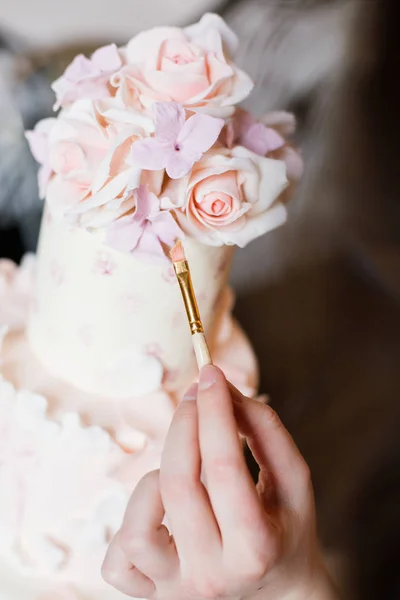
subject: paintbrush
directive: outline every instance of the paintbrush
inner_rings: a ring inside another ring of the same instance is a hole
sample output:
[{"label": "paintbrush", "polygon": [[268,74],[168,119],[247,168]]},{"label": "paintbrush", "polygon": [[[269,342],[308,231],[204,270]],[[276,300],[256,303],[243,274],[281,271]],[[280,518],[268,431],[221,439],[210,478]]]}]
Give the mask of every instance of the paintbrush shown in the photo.
[{"label": "paintbrush", "polygon": [[199,369],[212,363],[210,352],[207,343],[194,290],[188,262],[185,255],[184,248],[180,240],[171,250],[170,254],[178,281],[181,291],[187,315],[192,336],[192,340],[197,362]]}]

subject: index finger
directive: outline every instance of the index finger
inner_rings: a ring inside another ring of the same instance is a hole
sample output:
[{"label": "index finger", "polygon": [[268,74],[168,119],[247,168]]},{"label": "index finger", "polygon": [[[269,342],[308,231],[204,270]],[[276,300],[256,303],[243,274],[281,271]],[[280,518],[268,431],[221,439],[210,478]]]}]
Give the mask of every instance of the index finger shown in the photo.
[{"label": "index finger", "polygon": [[262,470],[272,473],[275,488],[280,500],[294,508],[299,513],[303,513],[307,509],[312,498],[312,490],[310,472],[308,466],[288,431],[284,426],[276,412],[269,406],[260,402],[245,397],[229,383],[234,405],[234,411],[240,431],[246,438],[253,455]]},{"label": "index finger", "polygon": [[262,538],[260,530],[265,522],[265,514],[260,502],[254,483],[247,467],[234,413],[232,398],[226,379],[220,370],[212,366],[206,366],[201,373],[197,401],[199,425],[199,439],[203,471],[206,485],[212,507],[220,528],[223,544],[228,546],[234,543],[232,537],[239,537],[243,542]]}]

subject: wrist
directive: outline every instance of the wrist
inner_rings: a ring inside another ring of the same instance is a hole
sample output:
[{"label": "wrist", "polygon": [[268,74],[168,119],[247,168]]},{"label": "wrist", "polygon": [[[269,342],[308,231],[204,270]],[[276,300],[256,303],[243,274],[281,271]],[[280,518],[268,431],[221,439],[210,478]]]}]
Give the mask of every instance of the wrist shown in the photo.
[{"label": "wrist", "polygon": [[278,586],[274,586],[274,590],[271,594],[271,589],[269,584],[262,588],[252,595],[245,596],[240,600],[339,600],[339,596],[332,579],[324,563],[322,558],[316,562],[316,563],[309,577],[303,580],[297,577],[295,578],[296,582],[284,591]]}]

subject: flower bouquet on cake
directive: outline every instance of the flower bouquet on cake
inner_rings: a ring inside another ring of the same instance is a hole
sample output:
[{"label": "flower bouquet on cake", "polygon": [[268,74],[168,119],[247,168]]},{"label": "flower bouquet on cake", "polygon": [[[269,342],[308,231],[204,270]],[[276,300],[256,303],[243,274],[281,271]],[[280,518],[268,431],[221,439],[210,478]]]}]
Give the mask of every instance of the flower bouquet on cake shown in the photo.
[{"label": "flower bouquet on cake", "polygon": [[161,371],[149,358],[145,348],[156,348],[173,388],[181,389],[195,374],[189,336],[180,329],[185,326],[181,303],[165,252],[177,238],[184,239],[206,328],[211,344],[218,330],[219,311],[235,245],[241,247],[282,224],[286,218],[286,202],[302,170],[302,159],[284,137],[294,131],[294,116],[283,112],[269,113],[260,122],[236,106],[250,94],[254,83],[233,61],[238,42],[236,37],[219,16],[207,13],[197,25],[184,29],[164,27],[137,34],[123,49],[111,44],[98,50],[89,58],[79,55],[53,85],[57,99],[55,107],[62,108],[57,118],[42,121],[27,136],[34,155],[40,163],[39,182],[46,208],[39,249],[37,311],[30,324],[29,337],[36,354],[52,372],[88,391],[126,395],[154,391],[161,383]]}]

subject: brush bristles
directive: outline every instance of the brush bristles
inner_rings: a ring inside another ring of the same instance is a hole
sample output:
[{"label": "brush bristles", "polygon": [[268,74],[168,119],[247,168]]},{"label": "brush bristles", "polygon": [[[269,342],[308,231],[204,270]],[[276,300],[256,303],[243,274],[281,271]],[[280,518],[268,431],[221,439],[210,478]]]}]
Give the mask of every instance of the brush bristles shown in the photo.
[{"label": "brush bristles", "polygon": [[181,262],[186,261],[186,258],[182,242],[179,240],[171,250],[170,253],[171,258],[173,263]]}]

